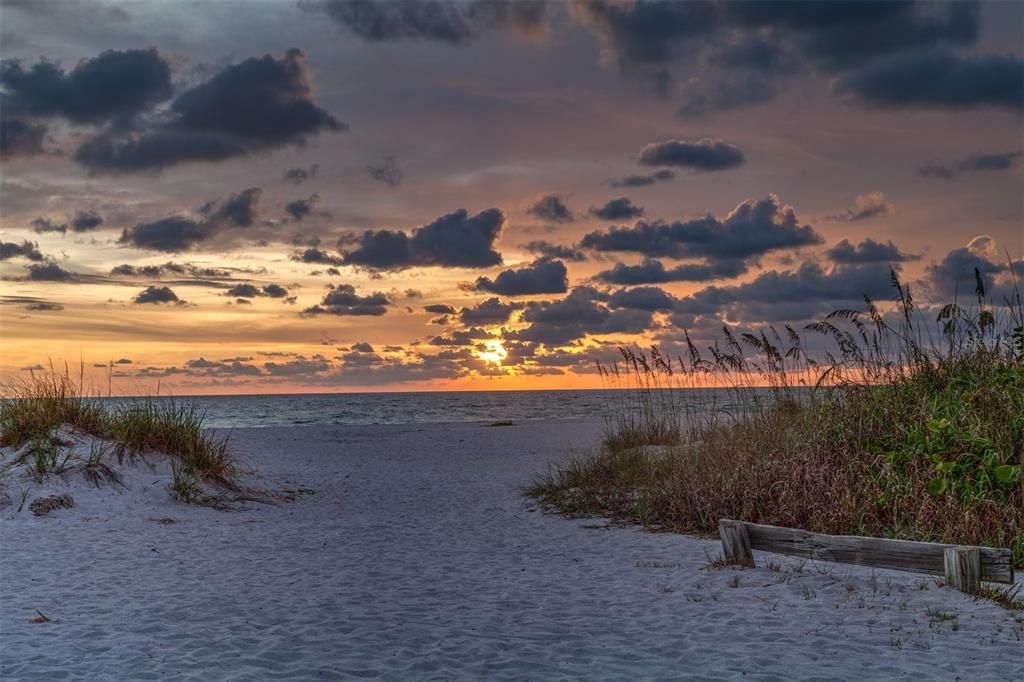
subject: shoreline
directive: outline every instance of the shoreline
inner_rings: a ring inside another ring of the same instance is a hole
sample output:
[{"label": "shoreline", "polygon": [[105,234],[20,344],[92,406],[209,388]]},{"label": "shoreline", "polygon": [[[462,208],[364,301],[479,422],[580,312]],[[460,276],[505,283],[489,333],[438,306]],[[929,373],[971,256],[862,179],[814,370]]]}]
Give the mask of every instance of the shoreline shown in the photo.
[{"label": "shoreline", "polygon": [[[163,678],[228,677],[348,679],[356,677],[490,679],[686,676],[807,679],[835,676],[839,659],[843,677],[1011,678],[1024,651],[1024,616],[936,585],[928,576],[760,555],[757,569],[708,569],[720,546],[719,541],[613,525],[601,519],[570,519],[542,513],[519,493],[532,477],[598,440],[603,419],[532,420],[494,429],[481,422],[386,425],[258,427],[226,429],[240,461],[272,489],[297,491],[294,501],[227,512],[175,503],[144,468],[134,472],[125,491],[102,487],[75,506],[44,518],[1,512],[0,676],[10,680],[59,676]],[[52,622],[30,623],[37,608]]]}]

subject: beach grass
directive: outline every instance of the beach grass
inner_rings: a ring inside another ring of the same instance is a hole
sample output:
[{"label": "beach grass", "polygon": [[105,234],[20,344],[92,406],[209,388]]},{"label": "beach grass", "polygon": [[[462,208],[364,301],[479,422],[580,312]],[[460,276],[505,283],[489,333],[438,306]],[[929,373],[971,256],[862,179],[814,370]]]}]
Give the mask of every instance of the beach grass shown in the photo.
[{"label": "beach grass", "polygon": [[721,341],[702,351],[686,337],[686,352],[672,359],[659,350],[622,349],[623,363],[600,369],[617,390],[601,447],[540,478],[526,492],[548,508],[571,516],[605,516],[666,530],[714,534],[720,517],[834,533],[1012,548],[1016,564],[1024,565],[1024,317],[1018,288],[1011,299],[992,304],[979,275],[972,305],[951,304],[925,318],[906,288],[893,274],[896,309],[884,313],[868,298],[864,310],[840,310],[800,331],[790,328],[737,335],[725,327]]},{"label": "beach grass", "polygon": [[[34,372],[4,387],[4,398],[0,403],[0,446],[23,448],[21,457],[30,459],[35,475],[62,474],[74,463],[92,482],[119,482],[119,476],[107,463],[112,456],[122,461],[153,453],[171,457],[174,476],[171,492],[176,498],[190,502],[201,502],[211,497],[200,489],[208,483],[229,490],[236,489],[236,465],[228,446],[228,438],[215,435],[204,426],[203,415],[190,406],[168,399],[141,398],[114,405],[106,404],[85,386],[83,370],[76,378],[68,368],[51,367]],[[58,434],[64,425],[96,438],[88,455],[73,463]]]}]

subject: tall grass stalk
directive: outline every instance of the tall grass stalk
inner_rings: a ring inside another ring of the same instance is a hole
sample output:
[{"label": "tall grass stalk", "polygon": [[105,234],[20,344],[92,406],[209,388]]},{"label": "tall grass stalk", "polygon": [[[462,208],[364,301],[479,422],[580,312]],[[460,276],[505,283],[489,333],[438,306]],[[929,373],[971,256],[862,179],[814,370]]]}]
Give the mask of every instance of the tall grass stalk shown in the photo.
[{"label": "tall grass stalk", "polygon": [[868,297],[862,310],[839,310],[799,331],[791,327],[738,334],[725,327],[720,341],[701,349],[684,333],[684,352],[671,358],[661,350],[624,349],[622,365],[600,368],[612,385],[628,389],[616,400],[601,449],[539,480],[526,492],[552,508],[571,515],[604,515],[677,531],[714,533],[722,516],[816,531],[1011,547],[1017,563],[1024,564],[1024,311],[1018,289],[1009,300],[991,303],[979,272],[973,304],[950,303],[928,317],[917,307],[909,289],[892,273],[895,307],[886,314]]}]

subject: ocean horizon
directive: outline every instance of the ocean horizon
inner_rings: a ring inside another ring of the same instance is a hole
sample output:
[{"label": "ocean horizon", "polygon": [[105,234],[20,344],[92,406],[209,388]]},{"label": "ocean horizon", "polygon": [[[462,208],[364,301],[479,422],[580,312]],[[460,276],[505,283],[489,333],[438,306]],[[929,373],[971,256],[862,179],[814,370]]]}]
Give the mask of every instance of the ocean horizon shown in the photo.
[{"label": "ocean horizon", "polygon": [[[102,402],[115,405],[147,399],[190,405],[203,415],[205,425],[212,428],[230,428],[296,426],[487,422],[601,418],[609,417],[617,407],[637,398],[629,389],[580,389],[569,390],[424,391],[408,392],[324,393],[257,394],[135,397],[130,396],[99,398]],[[736,394],[729,389],[717,388],[678,389],[680,400],[697,410],[726,409],[736,405]]]}]

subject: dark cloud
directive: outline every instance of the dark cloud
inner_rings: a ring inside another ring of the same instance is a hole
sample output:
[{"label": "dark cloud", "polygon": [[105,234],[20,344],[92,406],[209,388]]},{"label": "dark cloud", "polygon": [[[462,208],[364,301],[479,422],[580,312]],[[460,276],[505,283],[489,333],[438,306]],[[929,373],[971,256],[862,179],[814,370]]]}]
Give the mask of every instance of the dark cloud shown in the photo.
[{"label": "dark cloud", "polygon": [[119,242],[136,248],[168,252],[186,251],[211,240],[228,230],[250,227],[256,222],[259,204],[262,193],[261,188],[249,188],[221,202],[212,202],[199,209],[197,218],[173,216],[145,223],[139,223],[123,230]]},{"label": "dark cloud", "polygon": [[597,218],[608,221],[624,220],[636,218],[644,214],[644,209],[633,204],[629,198],[625,197],[619,197],[609,201],[601,207],[591,207],[588,212]]},{"label": "dark cloud", "polygon": [[860,195],[855,198],[853,207],[840,214],[829,216],[829,219],[847,222],[854,222],[894,214],[895,210],[894,206],[887,200],[882,192],[874,192]]},{"label": "dark cloud", "polygon": [[289,298],[289,291],[284,287],[273,283],[259,287],[250,283],[241,283],[232,287],[224,293],[228,296],[246,299],[259,297],[282,298]]},{"label": "dark cloud", "polygon": [[99,227],[103,224],[104,220],[102,216],[95,212],[89,211],[79,211],[73,217],[70,222],[71,229],[75,232],[83,232],[90,231]]},{"label": "dark cloud", "polygon": [[657,287],[643,286],[626,289],[621,289],[612,293],[609,297],[607,303],[609,308],[616,309],[622,308],[648,311],[652,312],[659,311],[670,311],[674,308],[676,299],[665,291]]},{"label": "dark cloud", "polygon": [[575,221],[575,217],[561,196],[554,194],[546,194],[536,201],[526,212],[543,221],[554,223],[567,223]]},{"label": "dark cloud", "polygon": [[1024,109],[1024,59],[1009,55],[992,55],[972,57],[962,57],[950,52],[941,51],[918,54],[902,55],[876,63],[841,79],[838,86],[841,91],[852,93],[873,106],[896,108],[967,109],[988,106],[1018,112]]},{"label": "dark cloud", "polygon": [[558,346],[577,341],[587,336],[613,333],[640,334],[652,325],[652,311],[628,307],[613,309],[606,303],[610,296],[590,287],[576,287],[563,299],[553,301],[529,302],[524,309],[522,319],[530,325],[520,330],[505,330],[503,338],[552,346]]},{"label": "dark cloud", "polygon": [[456,45],[462,45],[477,37],[483,29],[506,30],[526,34],[536,33],[544,27],[547,3],[542,0],[474,0],[470,2],[458,2],[451,0],[393,0],[389,2],[376,2],[372,0],[326,0],[309,6],[324,10],[330,18],[357,36],[369,42],[384,42],[405,39],[417,39]]},{"label": "dark cloud", "polygon": [[845,238],[825,253],[834,262],[844,264],[877,263],[875,262],[889,263],[902,262],[921,259],[919,255],[907,254],[899,250],[897,246],[891,241],[883,243],[868,238],[855,245]]},{"label": "dark cloud", "polygon": [[652,185],[657,182],[670,180],[675,178],[675,174],[672,170],[666,169],[662,169],[646,175],[627,175],[620,178],[611,180],[609,184],[614,187],[629,188],[634,188]]},{"label": "dark cloud", "polygon": [[136,304],[161,304],[165,303],[182,304],[185,302],[180,300],[173,290],[165,286],[154,286],[147,287],[133,298],[132,302]]},{"label": "dark cloud", "polygon": [[126,277],[143,277],[153,279],[169,276],[186,277],[208,279],[221,279],[230,278],[233,271],[229,269],[200,266],[189,263],[182,264],[170,262],[156,265],[143,265],[139,266],[128,264],[123,264],[113,267],[110,272],[111,276]]},{"label": "dark cloud", "polygon": [[44,281],[63,282],[74,281],[77,277],[72,273],[62,268],[57,264],[52,262],[46,263],[37,263],[27,266],[27,272],[26,279],[29,281]]},{"label": "dark cloud", "polygon": [[514,312],[523,308],[525,304],[517,302],[503,302],[495,296],[470,307],[463,307],[459,312],[459,317],[462,323],[467,325],[478,324],[498,324],[507,322]]},{"label": "dark cloud", "polygon": [[688,40],[709,34],[720,25],[719,10],[713,2],[698,0],[690,2],[649,2],[621,3],[595,0],[574,3],[573,7],[578,16],[603,40],[605,59],[621,67],[631,64],[650,65],[662,65],[683,53]]},{"label": "dark cloud", "polygon": [[403,179],[404,175],[398,166],[395,156],[390,156],[385,158],[381,164],[377,165],[368,165],[366,169],[368,176],[372,179],[392,187],[396,187],[400,185]]},{"label": "dark cloud", "polygon": [[298,184],[315,177],[318,173],[319,169],[319,164],[314,163],[307,167],[297,167],[289,168],[283,175],[284,180]]},{"label": "dark cloud", "polygon": [[290,202],[285,205],[285,211],[296,221],[300,221],[311,214],[316,203],[320,200],[320,196],[317,192],[306,199],[301,199]]},{"label": "dark cloud", "polygon": [[687,168],[700,172],[708,172],[724,170],[737,167],[745,162],[745,158],[741,150],[736,146],[717,139],[704,138],[695,141],[677,140],[648,144],[640,151],[639,164],[651,166],[674,166]]},{"label": "dark cloud", "polygon": [[8,161],[16,158],[29,157],[45,153],[43,146],[48,131],[44,125],[21,119],[3,117],[0,121],[0,160]]},{"label": "dark cloud", "polygon": [[736,42],[723,47],[709,56],[709,62],[717,66],[729,68],[739,68],[775,74],[792,72],[798,68],[796,57],[777,36],[770,38],[762,34],[742,35]]},{"label": "dark cloud", "polygon": [[72,217],[68,223],[58,223],[48,217],[38,217],[30,222],[35,232],[40,233],[57,232],[64,234],[69,230],[80,233],[90,231],[97,228],[103,224],[103,219],[99,214],[89,211],[80,211]]},{"label": "dark cloud", "polygon": [[780,204],[775,194],[764,199],[744,201],[721,221],[709,215],[699,219],[667,223],[660,221],[639,221],[632,227],[614,227],[589,233],[582,238],[580,247],[609,252],[633,252],[652,257],[691,258],[705,258],[715,260],[741,260],[777,250],[818,244],[822,242],[820,235],[809,225],[800,225],[794,209]]},{"label": "dark cloud", "polygon": [[39,262],[45,259],[44,253],[40,252],[36,243],[25,240],[21,243],[13,242],[0,242],[0,261],[21,257],[33,261]]},{"label": "dark cloud", "polygon": [[434,314],[455,314],[456,311],[455,307],[448,304],[431,304],[423,307],[423,311]]},{"label": "dark cloud", "polygon": [[569,261],[578,262],[584,261],[588,258],[583,251],[573,246],[555,244],[542,240],[535,240],[521,246],[531,252],[544,257],[553,258]]},{"label": "dark cloud", "polygon": [[977,154],[950,165],[942,165],[930,162],[919,167],[918,174],[924,177],[935,177],[947,180],[953,180],[961,173],[965,173],[981,171],[998,171],[1019,170],[1022,151],[1010,151],[1001,153],[987,153]]},{"label": "dark cloud", "polygon": [[612,269],[601,272],[594,276],[596,280],[612,284],[625,285],[652,284],[686,281],[704,281],[737,277],[745,273],[748,269],[744,260],[713,260],[706,264],[683,264],[667,269],[661,261],[645,258],[639,265],[628,265],[620,262],[615,264]]},{"label": "dark cloud", "polygon": [[302,146],[310,136],[321,132],[345,130],[346,126],[313,102],[309,76],[301,50],[290,49],[281,60],[267,55],[226,67],[207,81],[183,92],[172,102],[170,115],[140,132],[105,131],[80,147],[75,158],[92,171],[113,173],[156,171],[176,164],[194,161],[217,161],[286,146]]},{"label": "dark cloud", "polygon": [[486,277],[478,277],[473,288],[477,290],[505,296],[512,296],[563,293],[568,290],[567,268],[561,261],[543,257],[524,267],[503,271],[493,280]]},{"label": "dark cloud", "polygon": [[385,314],[392,303],[386,294],[379,292],[375,292],[366,296],[358,295],[352,285],[346,284],[329,285],[329,290],[324,296],[320,304],[303,310],[303,315],[313,315],[326,314],[342,316],[379,316]]},{"label": "dark cloud", "polygon": [[[340,256],[333,255],[325,251],[318,248],[308,248],[303,251],[294,253],[290,256],[291,260],[307,263],[320,264],[336,266],[344,265],[344,259]],[[338,271],[328,274],[340,274]]]},{"label": "dark cloud", "polygon": [[763,321],[797,321],[810,319],[838,308],[862,303],[865,295],[877,300],[891,299],[890,265],[886,263],[838,264],[827,270],[817,263],[803,263],[798,269],[790,271],[767,270],[750,282],[732,286],[710,286],[690,296],[679,299],[676,305],[677,314],[684,316],[702,315],[725,319],[741,319],[748,322]]},{"label": "dark cloud", "polygon": [[955,300],[968,301],[973,298],[976,286],[975,270],[980,275],[987,291],[992,292],[995,288],[995,276],[1006,271],[1010,268],[1009,262],[1000,262],[996,260],[998,252],[991,238],[987,236],[979,236],[972,240],[966,247],[955,249],[946,254],[942,260],[926,267],[925,282],[935,301],[948,302]]},{"label": "dark cloud", "polygon": [[446,336],[442,335],[436,336],[430,339],[429,344],[437,346],[473,346],[481,340],[493,338],[493,335],[480,327],[472,327],[464,330],[455,330]]},{"label": "dark cloud", "polygon": [[61,117],[78,124],[100,124],[116,119],[129,119],[172,96],[171,71],[168,63],[154,48],[143,50],[109,50],[94,58],[81,61],[68,73],[52,62],[41,61],[26,69],[20,60],[4,60],[0,66],[0,82],[4,87],[3,105],[7,115],[39,117]]},{"label": "dark cloud", "polygon": [[464,209],[460,209],[412,231],[411,237],[402,231],[380,230],[368,230],[352,240],[355,246],[344,252],[344,264],[364,267],[376,270],[396,270],[417,266],[481,268],[502,264],[502,258],[493,245],[500,235],[505,223],[505,214],[497,208],[489,208],[472,216]]}]

